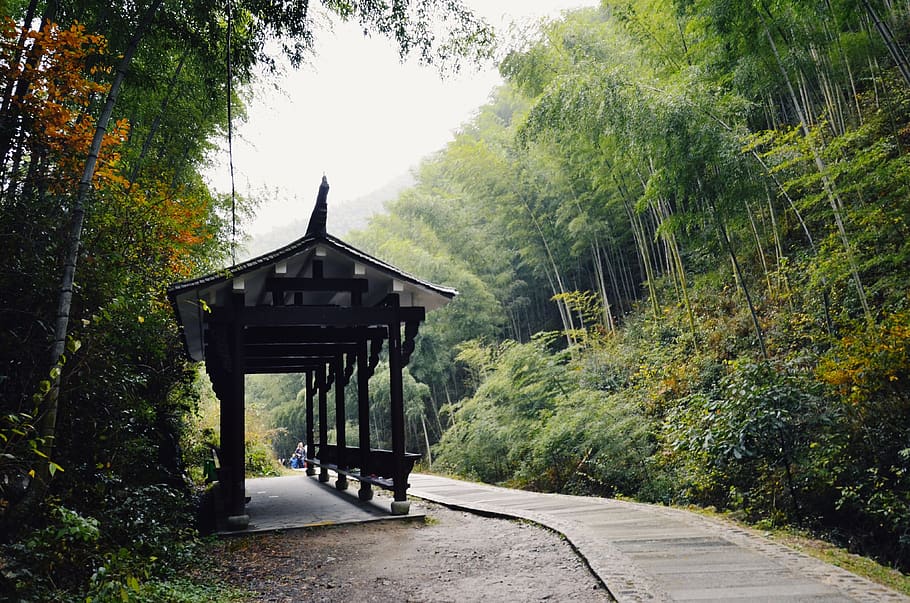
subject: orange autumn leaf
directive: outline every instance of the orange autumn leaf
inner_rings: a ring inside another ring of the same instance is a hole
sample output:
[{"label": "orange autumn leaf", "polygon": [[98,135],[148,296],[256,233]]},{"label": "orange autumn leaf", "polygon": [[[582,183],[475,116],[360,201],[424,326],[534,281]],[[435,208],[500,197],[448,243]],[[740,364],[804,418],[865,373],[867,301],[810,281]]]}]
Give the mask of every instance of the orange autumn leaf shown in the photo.
[{"label": "orange autumn leaf", "polygon": [[[41,157],[49,189],[53,194],[73,193],[80,178],[96,129],[95,111],[107,93],[108,85],[105,80],[110,70],[106,65],[107,41],[101,36],[90,34],[82,24],[76,23],[66,29],[51,24],[40,31],[22,30],[9,19],[0,19],[0,75],[6,83],[28,82],[27,92],[17,97],[13,108],[20,123],[18,144],[34,157]],[[211,200],[204,194],[174,187],[172,178],[160,175],[143,175],[141,186],[128,182],[119,151],[129,136],[129,123],[122,119],[110,125],[103,138],[92,182],[97,196],[118,219],[110,225],[123,239],[123,259],[134,263],[154,261],[177,276],[188,276],[194,268],[193,259],[198,247],[209,242],[214,236],[210,222]],[[20,37],[24,35],[25,44],[20,47]]]},{"label": "orange autumn leaf", "polygon": [[[65,29],[52,24],[39,31],[26,30],[24,49],[17,48],[21,30],[9,18],[0,21],[0,76],[7,82],[19,81],[28,83],[27,92],[14,98],[14,107],[23,126],[21,130],[22,143],[32,152],[48,158],[51,191],[62,192],[72,189],[79,179],[95,132],[95,120],[91,110],[92,104],[106,93],[108,85],[93,78],[105,75],[109,71],[99,63],[107,51],[107,42],[102,36],[88,33],[82,24],[76,23]],[[104,137],[93,183],[97,186],[116,179],[116,171],[112,167],[118,159],[116,150],[126,139],[128,128],[125,121],[116,123]],[[17,62],[17,50],[21,50],[21,56]]]}]

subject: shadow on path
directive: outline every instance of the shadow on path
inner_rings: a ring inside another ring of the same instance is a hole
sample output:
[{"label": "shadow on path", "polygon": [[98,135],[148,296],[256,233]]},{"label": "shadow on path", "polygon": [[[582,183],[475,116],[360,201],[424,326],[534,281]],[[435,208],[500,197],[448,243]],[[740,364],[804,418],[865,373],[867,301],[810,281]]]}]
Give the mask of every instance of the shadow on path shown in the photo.
[{"label": "shadow on path", "polygon": [[319,483],[316,476],[310,477],[300,470],[299,474],[276,477],[246,479],[246,495],[251,498],[246,507],[250,520],[249,526],[244,530],[220,532],[221,535],[244,534],[309,527],[393,520],[423,520],[426,514],[413,504],[409,515],[392,515],[390,509],[391,497],[377,491],[372,501],[363,502],[358,499],[356,486],[344,491],[336,490],[331,483]]}]

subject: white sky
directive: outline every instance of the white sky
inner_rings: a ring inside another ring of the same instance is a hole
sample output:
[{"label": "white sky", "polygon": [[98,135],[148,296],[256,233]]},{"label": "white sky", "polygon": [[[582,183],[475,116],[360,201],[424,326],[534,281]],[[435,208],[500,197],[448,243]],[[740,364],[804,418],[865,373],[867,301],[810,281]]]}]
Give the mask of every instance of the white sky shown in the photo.
[{"label": "white sky", "polygon": [[[417,165],[422,158],[444,147],[459,127],[470,119],[501,81],[492,63],[482,72],[471,70],[443,81],[433,67],[420,67],[414,60],[402,65],[391,42],[382,37],[364,38],[357,25],[337,25],[334,32],[317,32],[316,55],[312,64],[256,87],[255,98],[247,100],[248,120],[234,127],[234,172],[237,192],[261,200],[254,219],[244,230],[258,235],[298,218],[308,218],[323,173],[330,183],[329,202],[337,204],[368,194]],[[500,37],[511,22],[532,23],[543,17],[557,17],[562,10],[597,5],[597,0],[466,0],[466,4],[496,28]],[[221,152],[208,176],[215,189],[230,191],[227,153]]]}]

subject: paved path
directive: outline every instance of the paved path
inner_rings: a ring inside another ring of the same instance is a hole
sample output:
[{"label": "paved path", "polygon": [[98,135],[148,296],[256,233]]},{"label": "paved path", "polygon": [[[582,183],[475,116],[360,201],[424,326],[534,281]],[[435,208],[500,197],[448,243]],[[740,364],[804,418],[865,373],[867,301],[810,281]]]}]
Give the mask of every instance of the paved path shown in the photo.
[{"label": "paved path", "polygon": [[377,490],[373,501],[361,502],[357,496],[358,483],[351,481],[349,490],[339,491],[330,484],[319,483],[316,477],[308,477],[301,471],[293,475],[264,478],[251,478],[246,480],[246,493],[250,500],[245,509],[250,517],[250,524],[245,530],[220,532],[224,536],[309,527],[378,521],[389,521],[414,519],[421,520],[426,515],[419,505],[411,505],[410,515],[391,515],[390,504],[392,498]]},{"label": "paved path", "polygon": [[526,492],[421,474],[411,474],[409,495],[448,506],[489,515],[526,519],[559,532],[567,538],[618,601],[827,602],[910,602],[910,598],[838,568],[761,537],[755,533],[692,513],[658,506],[607,499]]}]

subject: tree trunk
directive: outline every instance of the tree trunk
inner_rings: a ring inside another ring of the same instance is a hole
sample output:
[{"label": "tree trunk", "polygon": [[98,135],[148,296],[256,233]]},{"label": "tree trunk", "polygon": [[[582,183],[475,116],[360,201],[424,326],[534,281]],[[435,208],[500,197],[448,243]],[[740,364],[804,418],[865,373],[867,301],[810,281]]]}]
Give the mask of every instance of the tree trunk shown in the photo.
[{"label": "tree trunk", "polygon": [[[129,69],[130,63],[162,0],[154,0],[147,10],[119,63],[104,106],[96,124],[95,134],[82,173],[72,211],[62,277],[58,293],[58,302],[50,361],[51,387],[44,401],[44,407],[40,422],[41,452],[50,458],[53,451],[57,417],[59,410],[60,376],[66,344],[76,267],[81,239],[86,204],[94,175],[103,138],[107,131],[122,84]],[[41,462],[36,469],[34,478],[30,483],[25,497],[11,513],[11,522],[29,512],[43,500],[52,478],[49,462]]]},{"label": "tree trunk", "polygon": [[[523,205],[528,212],[543,244],[549,263],[553,271],[553,275],[552,280],[549,276],[549,271],[545,271],[548,275],[554,295],[559,294],[564,294],[567,292],[562,280],[559,270],[554,257],[551,251],[548,240],[535,215],[528,203],[522,200]],[[557,300],[557,304],[566,334],[567,342],[570,347],[575,344],[575,340],[572,334],[574,330],[574,325],[571,314],[571,311],[563,300]]]},{"label": "tree trunk", "polygon": [[868,0],[862,0],[862,5],[876,29],[879,33],[888,51],[895,63],[906,84],[910,87],[910,62],[898,43],[895,39],[893,33],[887,23],[882,20],[877,13]]},{"label": "tree trunk", "polygon": [[750,204],[746,200],[745,206],[751,229],[756,244],[757,252],[762,268],[768,290],[768,296],[774,297],[774,289],[772,284],[767,261],[760,236],[753,214]]},{"label": "tree trunk", "polygon": [[625,203],[625,208],[629,217],[632,230],[633,236],[637,245],[648,288],[652,311],[655,320],[660,318],[660,312],[658,303],[657,292],[654,283],[654,277],[648,245],[645,239],[644,227],[639,218],[629,203]]},{"label": "tree trunk", "polygon": [[[31,26],[37,11],[37,0],[31,0],[24,16],[13,60],[10,66],[18,69],[21,65],[26,43]],[[3,94],[0,110],[2,117],[0,131],[7,131],[7,120],[10,116],[10,112],[14,95],[19,96],[18,89],[29,85],[20,72],[20,77],[9,80]],[[43,29],[49,22],[48,12],[53,10],[53,6],[49,5],[43,17],[39,29]],[[35,58],[30,58],[28,62],[35,62]]]},{"label": "tree trunk", "polygon": [[723,244],[728,253],[733,265],[735,275],[740,284],[745,296],[763,359],[768,360],[768,355],[764,340],[763,333],[747,284],[744,279],[740,266],[725,227],[713,202],[709,200],[709,204],[720,236]]},{"label": "tree trunk", "polygon": [[[602,248],[603,257],[614,296],[615,307],[611,307],[611,313],[614,317],[614,323],[617,316],[621,316],[624,311],[622,301],[622,287],[620,284],[620,278],[616,274],[622,270],[622,267],[616,265],[617,256],[613,252],[615,245],[611,244]],[[612,242],[612,235],[610,238]]]},{"label": "tree trunk", "polygon": [[694,313],[690,302],[685,271],[675,234],[666,225],[671,216],[669,204],[660,196],[657,203],[657,208],[663,229],[663,237],[666,241],[673,271],[679,284],[680,291],[686,312],[693,340],[693,346],[698,350]]},{"label": "tree trunk", "polygon": [[456,422],[454,418],[455,410],[448,387],[448,384],[444,382],[444,390],[446,397],[446,404],[448,407],[448,415],[449,419],[450,427],[457,427]]},{"label": "tree trunk", "polygon": [[423,433],[425,441],[427,456],[428,467],[432,469],[432,457],[430,447],[430,441],[428,436],[424,413],[421,413],[421,424],[423,429]]},{"label": "tree trunk", "polygon": [[[9,82],[3,96],[2,105],[0,109],[0,180],[7,171],[8,155],[14,144],[14,140],[21,130],[16,123],[21,123],[22,117],[13,105],[22,101],[27,93],[31,83],[26,77],[22,63],[22,55],[25,51],[27,36],[36,11],[36,2],[33,0],[28,7],[26,16],[17,45],[16,55],[14,61],[14,69],[21,70],[18,78]],[[36,66],[40,61],[44,50],[39,45],[33,45],[26,61],[26,66]],[[46,7],[39,30],[43,31],[50,25],[55,6],[53,2]],[[9,169],[10,181],[5,188],[10,191],[15,171]]]},{"label": "tree trunk", "polygon": [[182,71],[188,52],[184,52],[180,59],[168,86],[168,90],[161,104],[160,109],[155,117],[145,138],[139,154],[130,175],[127,194],[133,187],[141,172],[141,166],[150,149],[161,122],[162,116],[166,114],[167,109],[179,82],[179,77]]},{"label": "tree trunk", "polygon": [[430,401],[433,408],[434,416],[438,432],[440,439],[444,431],[439,415],[439,406],[436,400],[436,393],[435,386],[431,388],[431,392]]},{"label": "tree trunk", "polygon": [[[839,236],[843,245],[859,300],[867,322],[872,322],[872,317],[859,272],[844,225],[842,215],[842,205],[827,174],[827,167],[818,149],[810,142],[810,146],[814,161],[821,177],[824,191],[829,201]],[[803,133],[808,140],[811,134],[805,113],[797,97],[778,50],[770,31],[766,26],[765,31],[779,69],[784,80],[798,116]]]},{"label": "tree trunk", "polygon": [[603,303],[603,313],[604,325],[609,333],[615,333],[615,326],[613,314],[608,295],[603,268],[604,257],[599,242],[595,236],[595,240],[592,246],[592,250],[594,258],[595,275],[598,288],[602,297]]}]

